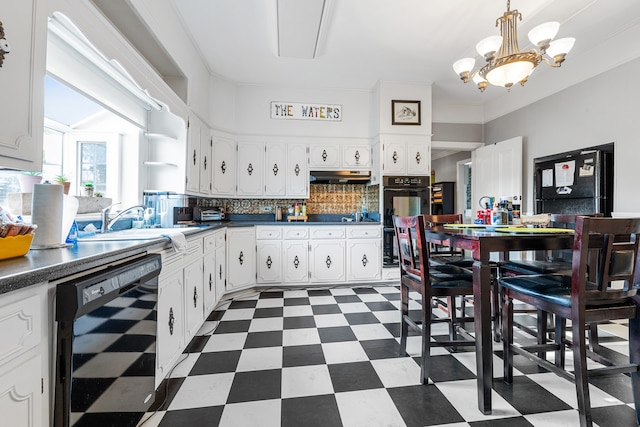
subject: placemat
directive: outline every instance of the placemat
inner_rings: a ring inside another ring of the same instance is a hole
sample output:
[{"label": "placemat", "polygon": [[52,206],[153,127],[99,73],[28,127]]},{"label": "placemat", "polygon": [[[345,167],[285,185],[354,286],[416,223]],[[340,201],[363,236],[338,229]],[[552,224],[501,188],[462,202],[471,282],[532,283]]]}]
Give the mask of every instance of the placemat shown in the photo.
[{"label": "placemat", "polygon": [[480,229],[491,228],[497,228],[508,227],[515,228],[518,226],[508,225],[507,224],[503,225],[479,224],[478,224],[445,224],[442,226],[446,228],[457,229],[476,228]]},{"label": "placemat", "polygon": [[535,234],[547,234],[568,233],[573,234],[575,230],[563,228],[537,228],[521,227],[517,228],[511,227],[509,228],[499,228],[494,231],[499,232],[512,233]]}]

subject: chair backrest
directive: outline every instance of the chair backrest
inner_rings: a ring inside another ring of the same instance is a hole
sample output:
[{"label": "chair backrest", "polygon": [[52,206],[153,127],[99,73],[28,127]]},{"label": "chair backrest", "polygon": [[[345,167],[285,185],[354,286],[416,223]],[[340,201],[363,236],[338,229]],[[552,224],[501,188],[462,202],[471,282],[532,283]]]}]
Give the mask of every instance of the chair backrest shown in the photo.
[{"label": "chair backrest", "polygon": [[422,244],[422,239],[418,238],[424,234],[424,219],[420,216],[393,216],[393,220],[398,250],[398,255],[401,272],[401,280],[405,275],[413,280],[418,281],[424,286],[429,279],[427,269],[426,273],[424,266],[428,269],[428,263],[425,263],[429,255],[427,246]]},{"label": "chair backrest", "polygon": [[[621,299],[636,295],[637,291],[635,286],[640,284],[639,254],[640,218],[610,218],[577,216],[573,249],[572,282],[572,299],[578,299],[582,294],[591,303],[605,302],[610,303],[612,299]],[[596,274],[588,274],[590,265],[592,269],[596,268]]]},{"label": "chair backrest", "polygon": [[[603,217],[603,213],[577,214],[558,214],[552,213],[550,215],[550,219],[548,227],[556,228],[575,229],[576,223],[578,216]],[[540,251],[536,252],[535,258],[539,260],[545,259],[548,260],[561,260],[571,264],[572,258],[572,250],[554,250],[552,251]]]},{"label": "chair backrest", "polygon": [[425,226],[429,227],[446,224],[459,224],[463,223],[463,219],[462,214],[451,214],[429,215],[424,214],[423,217],[425,222]]}]

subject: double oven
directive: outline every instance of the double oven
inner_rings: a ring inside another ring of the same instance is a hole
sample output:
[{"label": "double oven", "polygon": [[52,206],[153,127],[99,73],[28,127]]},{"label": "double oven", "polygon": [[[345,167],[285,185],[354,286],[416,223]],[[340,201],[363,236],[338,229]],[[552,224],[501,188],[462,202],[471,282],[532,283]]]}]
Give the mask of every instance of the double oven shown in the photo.
[{"label": "double oven", "polygon": [[383,207],[384,211],[383,258],[383,267],[391,267],[398,266],[398,255],[392,217],[395,216],[411,216],[430,213],[430,176],[385,176],[383,179]]}]

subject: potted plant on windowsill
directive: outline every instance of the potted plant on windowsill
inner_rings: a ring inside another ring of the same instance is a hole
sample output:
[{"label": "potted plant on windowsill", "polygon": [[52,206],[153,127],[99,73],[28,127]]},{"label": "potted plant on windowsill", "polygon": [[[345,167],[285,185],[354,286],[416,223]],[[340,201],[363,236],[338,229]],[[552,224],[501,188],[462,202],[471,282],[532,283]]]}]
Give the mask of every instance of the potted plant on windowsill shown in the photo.
[{"label": "potted plant on windowsill", "polygon": [[33,193],[33,186],[40,183],[42,179],[41,172],[34,172],[26,171],[19,175],[18,174],[18,179],[20,187],[20,191],[23,193]]},{"label": "potted plant on windowsill", "polygon": [[85,183],[84,183],[82,187],[83,191],[83,196],[88,197],[92,197],[94,192],[94,188],[93,183],[89,182]]},{"label": "potted plant on windowsill", "polygon": [[57,184],[62,185],[63,185],[63,191],[65,195],[68,195],[70,187],[70,182],[68,178],[63,174],[55,176],[54,180]]}]

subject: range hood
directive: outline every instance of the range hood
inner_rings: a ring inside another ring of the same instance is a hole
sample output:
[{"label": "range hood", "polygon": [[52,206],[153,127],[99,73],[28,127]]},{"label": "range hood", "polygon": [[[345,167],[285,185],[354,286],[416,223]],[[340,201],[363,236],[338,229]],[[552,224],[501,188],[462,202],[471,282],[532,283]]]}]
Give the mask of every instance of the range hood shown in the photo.
[{"label": "range hood", "polygon": [[310,171],[310,183],[366,183],[370,181],[371,174],[370,171],[352,171],[338,170],[334,171],[323,170],[319,171]]}]

